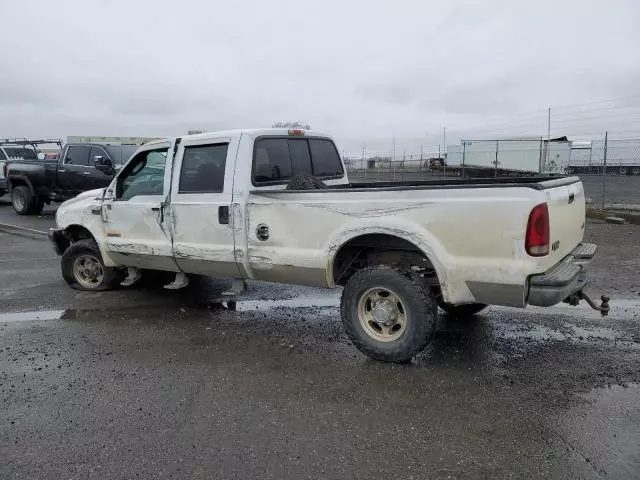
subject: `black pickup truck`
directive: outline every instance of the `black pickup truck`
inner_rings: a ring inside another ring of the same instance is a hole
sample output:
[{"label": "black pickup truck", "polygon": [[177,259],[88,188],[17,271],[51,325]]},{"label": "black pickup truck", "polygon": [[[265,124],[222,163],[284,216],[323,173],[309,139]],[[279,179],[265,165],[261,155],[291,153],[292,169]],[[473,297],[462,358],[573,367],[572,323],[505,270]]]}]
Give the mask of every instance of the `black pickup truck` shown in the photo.
[{"label": "black pickup truck", "polygon": [[45,203],[60,202],[74,197],[81,192],[108,186],[114,175],[131,156],[138,147],[135,145],[83,144],[67,144],[57,160],[21,160],[8,162],[4,168],[7,186],[10,193],[14,210],[21,215],[36,214],[41,212]]}]

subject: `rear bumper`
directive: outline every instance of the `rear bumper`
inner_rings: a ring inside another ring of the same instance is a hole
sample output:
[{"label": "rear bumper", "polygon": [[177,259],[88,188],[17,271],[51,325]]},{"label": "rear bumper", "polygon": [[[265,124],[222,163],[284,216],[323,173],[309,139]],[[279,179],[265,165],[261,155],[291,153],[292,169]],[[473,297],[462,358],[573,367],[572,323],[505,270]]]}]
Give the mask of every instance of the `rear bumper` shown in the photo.
[{"label": "rear bumper", "polygon": [[527,300],[528,305],[547,307],[560,303],[568,297],[582,291],[587,283],[587,273],[584,268],[584,264],[589,262],[595,254],[596,245],[582,243],[565,258],[545,273],[531,276],[528,283],[529,286]]},{"label": "rear bumper", "polygon": [[61,229],[49,229],[48,234],[48,238],[52,245],[54,250],[58,255],[62,255],[67,248],[69,247],[70,243],[64,234],[64,231]]}]

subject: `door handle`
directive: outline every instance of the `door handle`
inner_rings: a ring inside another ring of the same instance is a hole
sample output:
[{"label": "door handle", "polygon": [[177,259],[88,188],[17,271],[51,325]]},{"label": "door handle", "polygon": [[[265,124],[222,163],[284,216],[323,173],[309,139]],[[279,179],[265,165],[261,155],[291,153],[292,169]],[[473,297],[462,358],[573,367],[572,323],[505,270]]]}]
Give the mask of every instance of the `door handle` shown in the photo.
[{"label": "door handle", "polygon": [[151,210],[154,212],[159,212],[160,214],[160,222],[164,222],[164,204],[159,205],[161,206],[156,207],[152,207]]},{"label": "door handle", "polygon": [[219,224],[229,224],[229,206],[219,206],[218,213]]},{"label": "door handle", "polygon": [[59,174],[60,173],[63,173],[67,170],[63,169],[58,169]]},{"label": "door handle", "polygon": [[91,173],[86,171],[82,173],[85,175],[90,175]]}]

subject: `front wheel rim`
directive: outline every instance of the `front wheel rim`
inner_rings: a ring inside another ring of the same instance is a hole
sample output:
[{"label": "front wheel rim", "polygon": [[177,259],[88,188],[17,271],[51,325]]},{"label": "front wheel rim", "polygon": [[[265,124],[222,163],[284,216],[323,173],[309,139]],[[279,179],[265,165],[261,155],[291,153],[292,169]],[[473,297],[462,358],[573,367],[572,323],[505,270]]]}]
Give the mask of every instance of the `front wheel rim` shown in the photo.
[{"label": "front wheel rim", "polygon": [[85,288],[94,289],[98,287],[102,284],[104,277],[104,270],[100,261],[93,255],[86,254],[75,259],[73,266],[73,275],[77,282]]},{"label": "front wheel rim", "polygon": [[383,342],[391,342],[400,338],[406,329],[408,321],[407,311],[400,297],[393,291],[385,287],[373,287],[364,292],[360,297],[358,304],[358,316],[360,324],[365,332],[374,339]]}]

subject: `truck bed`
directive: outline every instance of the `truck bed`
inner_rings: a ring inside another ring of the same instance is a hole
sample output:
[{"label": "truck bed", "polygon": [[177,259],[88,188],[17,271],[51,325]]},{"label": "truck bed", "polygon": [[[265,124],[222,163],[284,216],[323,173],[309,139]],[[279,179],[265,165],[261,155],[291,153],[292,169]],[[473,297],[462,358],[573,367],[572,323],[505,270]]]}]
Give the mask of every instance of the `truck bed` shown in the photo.
[{"label": "truck bed", "polygon": [[[357,182],[341,185],[335,185],[323,190],[315,190],[316,192],[341,191],[349,190],[368,191],[380,190],[391,191],[405,190],[475,188],[509,188],[516,187],[543,190],[570,185],[581,181],[578,176],[536,176],[534,177],[505,177],[478,179],[442,179],[411,181],[385,182]],[[281,193],[288,192],[295,193],[301,190],[255,190],[251,193],[262,194],[276,192]]]}]

